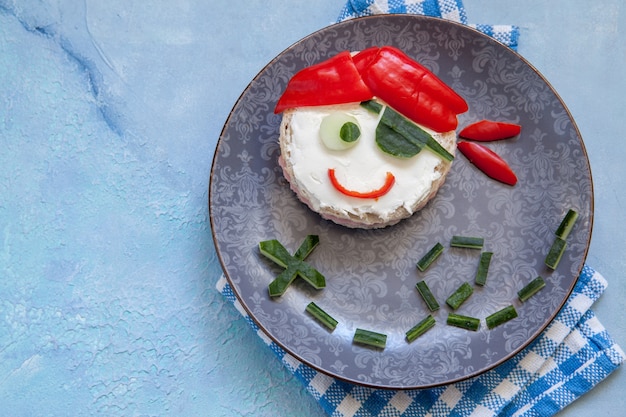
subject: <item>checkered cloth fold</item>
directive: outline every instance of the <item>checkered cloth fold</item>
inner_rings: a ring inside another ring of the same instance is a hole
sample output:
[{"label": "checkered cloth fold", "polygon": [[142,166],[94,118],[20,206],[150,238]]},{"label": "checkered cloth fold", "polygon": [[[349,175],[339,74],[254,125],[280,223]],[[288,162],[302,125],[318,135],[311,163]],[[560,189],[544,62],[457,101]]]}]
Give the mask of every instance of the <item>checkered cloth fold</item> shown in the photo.
[{"label": "checkered cloth fold", "polygon": [[477,377],[450,385],[431,389],[417,390],[390,390],[369,388],[339,380],[314,370],[286,352],[269,338],[248,315],[235,296],[225,277],[218,279],[217,288],[239,311],[254,330],[290,371],[301,381],[331,417],[431,417],[500,416],[551,416],[594,387],[622,363],[626,358],[624,353],[607,332],[590,308],[608,286],[606,280],[589,266],[585,266],[571,296],[555,319],[540,336],[516,356],[503,364]]},{"label": "checkered cloth fold", "polygon": [[[474,378],[438,388],[419,390],[380,390],[341,381],[313,369],[287,353],[267,336],[246,313],[223,275],[218,281],[217,288],[238,310],[254,330],[290,371],[301,381],[331,417],[404,417],[527,416],[551,416],[590,390],[626,360],[626,355],[607,332],[590,308],[606,288],[608,282],[598,273],[585,264],[573,292],[555,319],[542,334],[520,353],[503,364]],[[467,20],[461,0],[351,0],[345,5],[338,20],[383,13],[410,13],[441,17],[465,24]],[[509,25],[469,25],[515,49],[519,35],[519,28]]]},{"label": "checkered cloth fold", "polygon": [[461,0],[349,0],[343,8],[337,21],[347,20],[351,18],[379,14],[396,14],[400,13],[417,14],[436,17],[440,17],[472,27],[490,36],[515,50],[517,47],[519,35],[519,27],[511,25],[473,24],[468,23],[465,10]]}]

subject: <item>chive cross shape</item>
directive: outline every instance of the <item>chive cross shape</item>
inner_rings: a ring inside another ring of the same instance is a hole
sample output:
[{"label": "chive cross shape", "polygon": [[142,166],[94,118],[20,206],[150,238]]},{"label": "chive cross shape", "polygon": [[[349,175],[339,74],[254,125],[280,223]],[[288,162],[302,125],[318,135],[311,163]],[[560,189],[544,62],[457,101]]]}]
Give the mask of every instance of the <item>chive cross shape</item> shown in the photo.
[{"label": "chive cross shape", "polygon": [[320,289],[325,287],[325,278],[321,273],[304,261],[304,260],[313,250],[319,244],[319,237],[316,235],[308,235],[293,256],[292,256],[278,240],[274,239],[260,242],[259,247],[261,253],[274,262],[285,269],[268,286],[269,295],[273,297],[282,295],[298,275],[315,288]]}]

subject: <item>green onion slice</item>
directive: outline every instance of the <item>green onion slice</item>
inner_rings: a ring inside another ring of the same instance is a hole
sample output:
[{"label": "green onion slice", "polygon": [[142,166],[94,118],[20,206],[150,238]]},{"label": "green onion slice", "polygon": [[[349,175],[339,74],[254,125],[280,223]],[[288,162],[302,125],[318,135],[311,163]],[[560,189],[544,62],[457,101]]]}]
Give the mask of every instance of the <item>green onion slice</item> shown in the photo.
[{"label": "green onion slice", "polygon": [[567,246],[567,242],[563,239],[559,237],[556,237],[545,259],[545,263],[550,269],[555,270],[557,267]]},{"label": "green onion slice", "polygon": [[430,311],[434,311],[439,310],[440,306],[433,294],[424,280],[417,282],[416,287],[421,296],[425,302]]},{"label": "green onion slice", "polygon": [[473,288],[468,282],[464,282],[455,292],[450,295],[446,301],[447,304],[454,310],[458,309],[473,293]]},{"label": "green onion slice", "polygon": [[525,302],[534,295],[540,290],[545,287],[546,284],[544,280],[541,276],[538,276],[520,290],[518,292],[518,297],[521,302]]},{"label": "green onion slice", "polygon": [[493,253],[491,252],[482,252],[480,258],[478,267],[475,278],[475,282],[477,285],[484,286],[486,282],[491,260]]},{"label": "green onion slice", "polygon": [[485,320],[488,328],[492,329],[506,322],[518,317],[517,311],[513,305],[510,305],[506,307],[488,316],[487,316]]},{"label": "green onion slice", "polygon": [[453,326],[473,331],[477,331],[480,326],[480,320],[477,318],[466,316],[461,315],[453,313],[449,313],[447,320],[447,324]]},{"label": "green onion slice", "polygon": [[482,237],[460,236],[453,236],[450,243],[452,247],[466,248],[475,249],[482,249],[484,244],[484,240]]},{"label": "green onion slice", "polygon": [[437,242],[417,263],[417,267],[420,271],[424,272],[442,253],[444,251],[444,247],[441,243]]},{"label": "green onion slice", "polygon": [[574,224],[578,217],[578,213],[573,209],[569,209],[559,226],[555,232],[556,236],[564,240],[565,240],[573,228]]},{"label": "green onion slice", "polygon": [[310,302],[306,307],[306,311],[319,322],[331,331],[335,329],[338,323],[338,321],[331,316],[316,304],[314,302]]},{"label": "green onion slice", "polygon": [[357,328],[354,334],[353,338],[353,342],[366,345],[372,346],[377,348],[384,349],[386,345],[386,341],[387,337],[385,334],[375,332],[368,330]]},{"label": "green onion slice", "polygon": [[406,338],[409,343],[413,341],[422,335],[436,324],[435,320],[432,315],[429,315],[419,322],[409,330],[406,333]]}]

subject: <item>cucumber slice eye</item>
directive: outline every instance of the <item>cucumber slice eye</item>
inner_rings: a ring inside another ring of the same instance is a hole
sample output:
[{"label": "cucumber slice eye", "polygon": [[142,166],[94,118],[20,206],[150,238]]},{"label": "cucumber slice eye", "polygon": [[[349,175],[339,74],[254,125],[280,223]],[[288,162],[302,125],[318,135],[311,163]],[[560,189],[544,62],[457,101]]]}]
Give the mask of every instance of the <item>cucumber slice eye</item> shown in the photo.
[{"label": "cucumber slice eye", "polygon": [[348,114],[340,112],[334,112],[325,117],[321,122],[319,134],[322,141],[326,147],[332,150],[345,150],[350,148],[356,144],[361,135],[360,127],[356,118]]}]

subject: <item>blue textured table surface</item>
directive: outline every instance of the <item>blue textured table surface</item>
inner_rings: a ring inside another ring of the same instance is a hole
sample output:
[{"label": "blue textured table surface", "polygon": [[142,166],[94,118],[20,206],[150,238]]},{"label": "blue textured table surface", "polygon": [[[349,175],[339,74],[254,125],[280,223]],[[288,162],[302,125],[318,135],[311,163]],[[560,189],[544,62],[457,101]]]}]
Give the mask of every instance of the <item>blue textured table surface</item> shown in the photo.
[{"label": "blue textured table surface", "polygon": [[[221,271],[213,248],[208,217],[207,188],[213,152],[224,121],[243,89],[267,62],[298,39],[335,21],[344,3],[337,0],[303,1],[254,0],[162,2],[155,6],[136,1],[0,1],[0,342],[0,416],[166,415],[189,416],[323,416],[323,411],[214,287]],[[589,153],[595,188],[595,223],[587,262],[609,280],[609,288],[593,309],[620,345],[626,345],[626,270],[625,173],[626,89],[626,5],[620,0],[597,2],[567,0],[541,1],[465,0],[469,22],[515,24],[521,27],[519,52],[551,82],[575,118]],[[597,415],[624,415],[626,374],[621,369],[560,414],[566,416]]]}]

